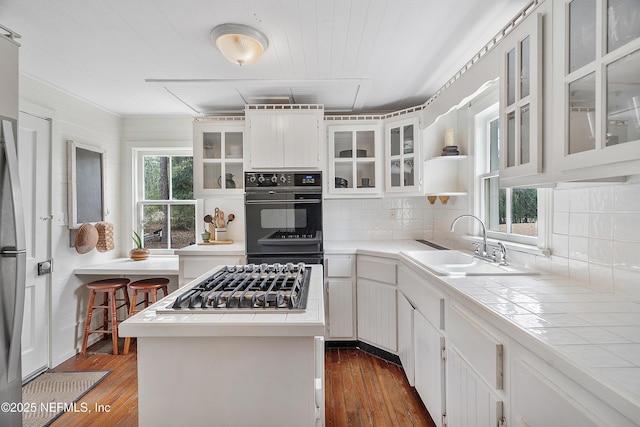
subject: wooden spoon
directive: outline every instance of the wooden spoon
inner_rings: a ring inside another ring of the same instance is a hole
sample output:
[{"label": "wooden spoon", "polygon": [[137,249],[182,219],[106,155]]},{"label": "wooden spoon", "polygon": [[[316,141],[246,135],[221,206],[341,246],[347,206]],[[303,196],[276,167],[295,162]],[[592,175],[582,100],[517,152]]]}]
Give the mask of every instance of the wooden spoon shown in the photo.
[{"label": "wooden spoon", "polygon": [[235,215],[233,214],[229,214],[228,217],[227,224],[225,225],[229,226],[227,225],[235,219]]}]

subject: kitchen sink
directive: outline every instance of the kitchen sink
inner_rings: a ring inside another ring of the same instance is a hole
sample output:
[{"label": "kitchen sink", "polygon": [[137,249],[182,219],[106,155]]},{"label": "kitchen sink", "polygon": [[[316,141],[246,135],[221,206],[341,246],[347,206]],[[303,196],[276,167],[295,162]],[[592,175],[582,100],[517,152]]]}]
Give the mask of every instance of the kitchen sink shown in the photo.
[{"label": "kitchen sink", "polygon": [[454,250],[430,250],[426,251],[407,251],[403,253],[423,267],[435,274],[442,276],[470,276],[493,275],[535,275],[539,272],[524,269],[509,265],[501,265],[480,259],[475,257],[471,254]]}]

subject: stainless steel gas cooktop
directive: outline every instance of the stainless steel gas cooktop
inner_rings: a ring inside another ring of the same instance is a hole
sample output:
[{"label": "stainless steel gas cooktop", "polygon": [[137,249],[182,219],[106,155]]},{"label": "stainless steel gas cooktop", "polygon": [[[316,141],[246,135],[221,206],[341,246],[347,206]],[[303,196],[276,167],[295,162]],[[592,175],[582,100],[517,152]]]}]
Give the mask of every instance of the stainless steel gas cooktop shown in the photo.
[{"label": "stainless steel gas cooktop", "polygon": [[306,307],[311,268],[302,263],[295,264],[291,263],[281,264],[254,264],[234,266],[226,266],[218,270],[214,274],[183,293],[172,303],[165,308],[156,311],[174,313],[182,311],[211,312],[229,311],[230,310],[255,312],[274,311],[304,311]]}]

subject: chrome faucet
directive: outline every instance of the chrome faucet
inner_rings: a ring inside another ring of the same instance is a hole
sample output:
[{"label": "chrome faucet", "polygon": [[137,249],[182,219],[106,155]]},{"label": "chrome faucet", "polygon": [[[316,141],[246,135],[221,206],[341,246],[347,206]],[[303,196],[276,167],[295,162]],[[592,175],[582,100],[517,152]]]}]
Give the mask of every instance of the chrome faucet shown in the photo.
[{"label": "chrome faucet", "polygon": [[456,224],[461,218],[468,217],[476,219],[480,224],[482,228],[483,238],[483,242],[482,251],[483,252],[479,253],[479,248],[476,248],[475,254],[481,258],[490,259],[490,257],[487,251],[487,243],[486,228],[484,222],[478,217],[474,215],[468,214],[464,214],[457,217],[452,223],[450,227],[450,231],[453,232]]}]

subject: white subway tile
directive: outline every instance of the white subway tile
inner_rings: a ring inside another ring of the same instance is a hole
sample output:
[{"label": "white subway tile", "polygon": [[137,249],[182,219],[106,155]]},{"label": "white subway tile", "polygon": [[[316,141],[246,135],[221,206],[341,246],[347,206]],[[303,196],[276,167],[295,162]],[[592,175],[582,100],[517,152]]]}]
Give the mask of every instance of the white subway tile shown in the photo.
[{"label": "white subway tile", "polygon": [[553,232],[559,234],[569,234],[569,212],[555,212],[553,218]]},{"label": "white subway tile", "polygon": [[587,212],[589,209],[589,188],[575,188],[570,191],[570,212]]},{"label": "white subway tile", "polygon": [[592,187],[590,190],[590,210],[593,212],[613,212],[614,208],[614,187]]},{"label": "white subway tile", "polygon": [[584,237],[579,237],[569,236],[569,258],[574,260],[587,261],[589,253],[589,239]]},{"label": "white subway tile", "polygon": [[640,272],[640,243],[615,241],[614,244],[614,267],[631,269]]},{"label": "white subway tile", "polygon": [[613,215],[609,214],[590,214],[590,225],[589,236],[593,238],[611,239],[613,236]]},{"label": "white subway tile", "polygon": [[587,213],[575,213],[571,212],[569,216],[569,232],[570,236],[574,236],[589,237],[590,215]]},{"label": "white subway tile", "polygon": [[615,188],[615,212],[640,212],[640,184],[634,184],[632,185],[620,185]]},{"label": "white subway tile", "polygon": [[640,213],[615,213],[613,220],[613,234],[615,240],[620,241],[640,242]]},{"label": "white subway tile", "polygon": [[611,266],[613,263],[613,240],[593,239],[589,239],[589,261],[594,263]]},{"label": "white subway tile", "polygon": [[569,212],[570,208],[570,190],[555,190],[553,194],[554,204],[554,210],[557,212]]}]

